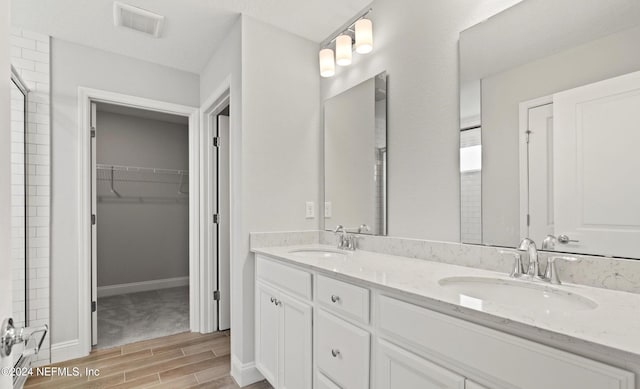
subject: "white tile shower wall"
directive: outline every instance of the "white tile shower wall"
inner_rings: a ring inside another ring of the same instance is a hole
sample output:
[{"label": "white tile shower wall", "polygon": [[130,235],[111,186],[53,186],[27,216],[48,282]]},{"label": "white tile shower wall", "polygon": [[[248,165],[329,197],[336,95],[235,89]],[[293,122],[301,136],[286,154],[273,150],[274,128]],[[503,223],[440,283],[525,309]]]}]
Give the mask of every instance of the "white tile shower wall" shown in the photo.
[{"label": "white tile shower wall", "polygon": [[[461,241],[467,243],[482,243],[482,203],[481,199],[482,183],[482,170],[474,170],[472,171],[461,172],[460,176],[461,194]],[[481,145],[481,127],[460,132],[460,148],[476,146]]]},{"label": "white tile shower wall", "polygon": [[[11,32],[11,62],[27,85],[30,90],[28,97],[26,142],[27,148],[27,225],[28,245],[27,249],[28,263],[28,317],[30,326],[49,325],[50,319],[49,281],[50,215],[50,40],[49,36],[13,28]],[[34,365],[44,365],[50,362],[50,337],[48,334]]]},{"label": "white tile shower wall", "polygon": [[481,171],[461,172],[461,241],[467,243],[482,243],[481,194]]}]

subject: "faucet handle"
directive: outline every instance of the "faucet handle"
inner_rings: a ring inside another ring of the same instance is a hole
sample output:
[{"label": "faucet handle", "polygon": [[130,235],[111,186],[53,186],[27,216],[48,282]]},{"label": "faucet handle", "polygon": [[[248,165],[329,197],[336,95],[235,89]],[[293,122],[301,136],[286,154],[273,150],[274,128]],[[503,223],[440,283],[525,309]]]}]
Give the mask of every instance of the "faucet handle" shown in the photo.
[{"label": "faucet handle", "polygon": [[548,234],[543,241],[542,246],[542,250],[553,250],[555,249],[555,245],[558,241],[558,240],[554,235]]},{"label": "faucet handle", "polygon": [[369,232],[370,230],[369,226],[366,224],[362,224],[358,229],[358,233]]},{"label": "faucet handle", "polygon": [[569,256],[551,256],[548,260],[547,266],[544,278],[552,284],[560,285],[561,283],[557,270],[556,265],[556,260],[562,260],[570,262],[575,262],[579,261],[578,258]]},{"label": "faucet handle", "polygon": [[504,255],[509,255],[513,256],[514,260],[513,267],[509,277],[517,278],[520,277],[524,274],[524,267],[522,261],[521,254],[517,252],[510,251],[504,250],[498,250],[499,254]]}]

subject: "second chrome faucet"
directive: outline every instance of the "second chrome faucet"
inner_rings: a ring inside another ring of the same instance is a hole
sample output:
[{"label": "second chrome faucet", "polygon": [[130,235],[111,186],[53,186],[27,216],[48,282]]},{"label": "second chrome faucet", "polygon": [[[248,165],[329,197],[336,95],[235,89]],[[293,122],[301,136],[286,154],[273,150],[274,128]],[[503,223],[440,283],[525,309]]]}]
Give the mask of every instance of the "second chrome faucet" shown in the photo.
[{"label": "second chrome faucet", "polygon": [[[515,256],[515,260],[513,269],[510,275],[515,278],[524,277],[533,280],[538,280],[547,282],[558,285],[561,283],[556,266],[556,260],[563,260],[573,262],[577,261],[576,257],[562,256],[550,256],[547,262],[547,266],[543,275],[540,270],[539,254],[534,241],[528,238],[523,239],[518,247],[518,251],[527,252],[528,262],[527,272],[523,272],[523,268],[521,256],[519,253],[508,252]],[[545,238],[542,246],[543,250],[553,250],[555,243],[555,237],[550,235]]]}]

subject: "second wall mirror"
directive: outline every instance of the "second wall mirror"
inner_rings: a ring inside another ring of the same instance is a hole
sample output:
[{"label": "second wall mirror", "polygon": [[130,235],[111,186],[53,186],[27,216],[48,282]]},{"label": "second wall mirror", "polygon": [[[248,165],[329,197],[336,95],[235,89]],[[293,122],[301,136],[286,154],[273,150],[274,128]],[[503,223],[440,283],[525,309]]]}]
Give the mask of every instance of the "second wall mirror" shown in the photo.
[{"label": "second wall mirror", "polygon": [[333,230],[337,225],[341,225],[351,232],[387,236],[387,73],[382,73],[324,102],[324,207],[321,212],[324,216],[324,229]]}]

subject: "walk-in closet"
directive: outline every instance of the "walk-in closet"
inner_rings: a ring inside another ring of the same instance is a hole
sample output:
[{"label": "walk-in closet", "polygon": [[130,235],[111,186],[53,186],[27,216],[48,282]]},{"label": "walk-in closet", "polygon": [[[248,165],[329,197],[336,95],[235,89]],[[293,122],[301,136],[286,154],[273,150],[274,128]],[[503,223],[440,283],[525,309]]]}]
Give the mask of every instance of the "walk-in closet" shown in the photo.
[{"label": "walk-in closet", "polygon": [[97,103],[94,108],[95,126],[92,142],[94,154],[95,218],[95,262],[94,280],[97,290],[96,313],[97,330],[93,337],[94,347],[105,348],[182,332],[189,330],[189,141],[188,118],[174,115],[103,103]]}]

